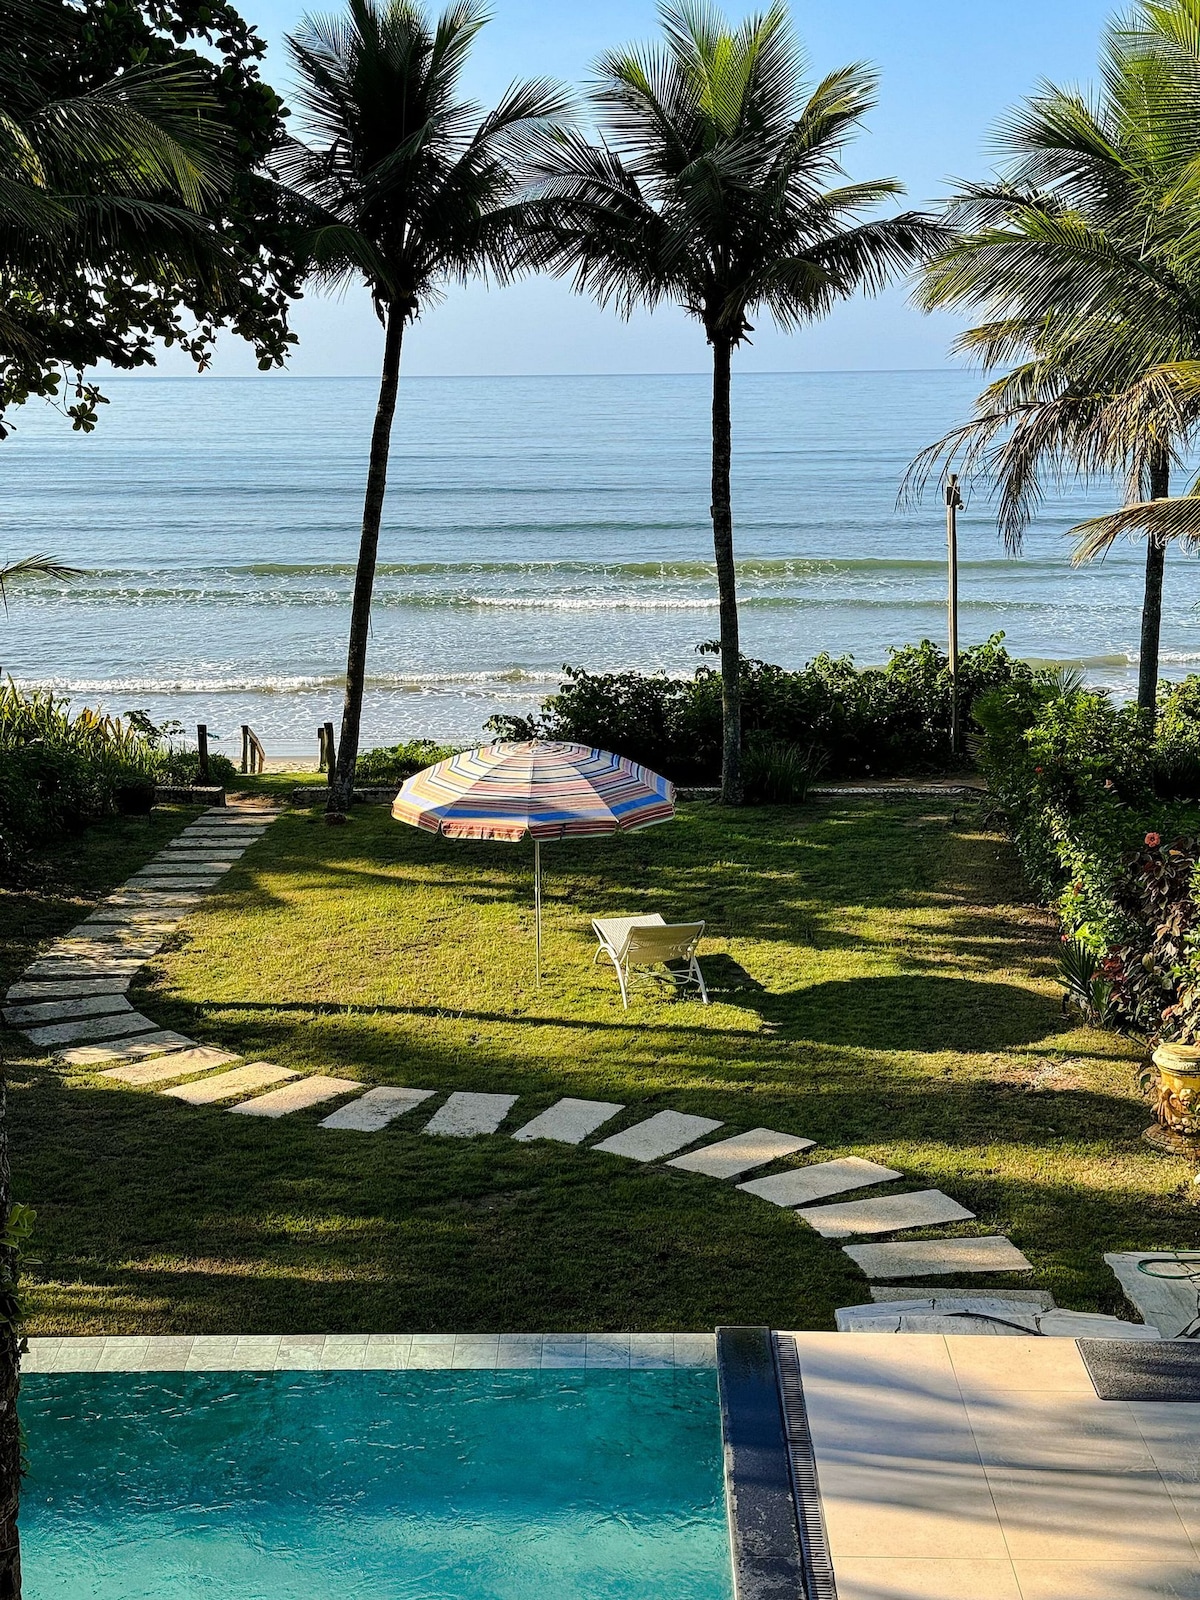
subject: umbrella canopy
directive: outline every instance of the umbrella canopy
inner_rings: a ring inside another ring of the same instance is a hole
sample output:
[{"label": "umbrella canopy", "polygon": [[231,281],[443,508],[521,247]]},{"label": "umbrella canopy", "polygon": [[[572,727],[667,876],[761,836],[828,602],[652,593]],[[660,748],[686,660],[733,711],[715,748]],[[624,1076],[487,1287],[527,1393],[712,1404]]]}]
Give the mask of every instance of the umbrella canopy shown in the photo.
[{"label": "umbrella canopy", "polygon": [[630,831],[672,819],[675,809],[675,787],[669,780],[623,757],[598,749],[566,742],[499,742],[458,754],[409,777],[391,807],[394,818],[426,831],[458,838],[517,841],[528,835],[534,839],[538,966],[540,978],[541,910],[540,842],[546,840]]}]

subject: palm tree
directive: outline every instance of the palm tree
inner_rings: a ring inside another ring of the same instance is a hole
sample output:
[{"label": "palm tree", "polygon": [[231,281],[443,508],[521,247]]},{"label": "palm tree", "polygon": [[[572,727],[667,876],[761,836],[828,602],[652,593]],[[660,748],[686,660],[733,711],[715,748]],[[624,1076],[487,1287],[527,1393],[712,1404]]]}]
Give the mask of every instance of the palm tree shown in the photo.
[{"label": "palm tree", "polygon": [[190,64],[130,69],[107,82],[68,96],[51,87],[80,51],[80,18],[47,0],[0,0],[0,410],[32,393],[51,394],[58,365],[80,366],[118,352],[95,326],[98,314],[90,295],[97,285],[146,279],[159,284],[191,277],[216,285],[222,275],[212,222],[204,214],[209,202],[229,187],[229,135],[204,76]]},{"label": "palm tree", "polygon": [[478,0],[457,0],[435,21],[413,0],[352,0],[338,17],[307,17],[287,42],[299,83],[298,101],[308,144],[293,145],[281,161],[281,173],[309,205],[312,276],[331,287],[357,279],[365,280],[384,331],[382,374],[371,442],[352,608],[341,731],[328,805],[331,817],[345,814],[351,802],[358,747],[372,594],[404,335],[409,324],[439,298],[447,284],[487,273],[503,281],[522,266],[522,206],[517,171],[535,129],[569,110],[566,94],[545,79],[515,84],[489,113],[458,97],[458,79],[486,14]]},{"label": "palm tree", "polygon": [[660,6],[661,43],[609,52],[599,60],[590,97],[602,129],[602,143],[565,129],[544,137],[530,176],[539,212],[538,262],[627,317],[636,306],[675,302],[700,323],[712,351],[712,523],[719,604],[723,715],[722,800],[741,802],[740,652],[730,480],[732,355],[753,331],[752,319],[765,311],[787,330],[815,321],[858,289],[877,290],[942,237],[928,219],[914,213],[868,222],[861,214],[901,191],[895,180],[845,182],[840,155],[874,102],[875,75],[860,64],[844,67],[811,88],[805,82],[806,64],[781,3],[735,27],[703,0],[677,0]]},{"label": "palm tree", "polygon": [[1014,553],[1042,495],[1044,477],[1121,475],[1132,508],[1080,526],[1075,561],[1092,559],[1124,532],[1148,531],[1139,666],[1139,706],[1152,713],[1156,700],[1166,540],[1147,503],[1167,500],[1171,472],[1200,420],[1199,386],[1188,379],[1200,357],[1200,274],[1195,263],[1200,221],[1195,175],[1200,157],[1200,0],[1143,0],[1133,18],[1109,26],[1101,62],[1102,90],[1094,100],[1049,85],[1011,116],[999,133],[1009,160],[994,183],[967,186],[950,202],[945,219],[957,236],[925,269],[920,297],[925,307],[984,307],[989,319],[960,337],[958,348],[992,367],[1016,363],[978,397],[975,417],[918,456],[910,480],[919,488],[939,460],[989,475],[1000,487],[1000,528]]}]

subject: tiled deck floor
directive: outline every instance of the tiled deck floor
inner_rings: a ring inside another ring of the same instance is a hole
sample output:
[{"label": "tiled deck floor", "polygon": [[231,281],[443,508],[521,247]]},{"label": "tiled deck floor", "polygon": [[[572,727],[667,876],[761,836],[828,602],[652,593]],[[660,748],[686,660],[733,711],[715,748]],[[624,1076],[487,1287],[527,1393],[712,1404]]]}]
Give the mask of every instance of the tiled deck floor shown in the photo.
[{"label": "tiled deck floor", "polygon": [[22,1369],[27,1373],[150,1371],[291,1370],[520,1369],[636,1369],[715,1366],[715,1336],[706,1333],[452,1334],[252,1335],[44,1337],[31,1339]]},{"label": "tiled deck floor", "polygon": [[795,1334],[840,1600],[1200,1600],[1200,1406],[1105,1402],[1097,1398],[1073,1339],[980,1338],[968,1336]]}]

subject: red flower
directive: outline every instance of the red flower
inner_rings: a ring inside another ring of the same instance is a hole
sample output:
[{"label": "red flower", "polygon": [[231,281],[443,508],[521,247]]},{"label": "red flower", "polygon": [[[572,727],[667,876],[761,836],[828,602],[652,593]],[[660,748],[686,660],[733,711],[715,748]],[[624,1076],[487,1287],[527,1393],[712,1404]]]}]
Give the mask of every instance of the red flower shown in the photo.
[{"label": "red flower", "polygon": [[1035,767],[1035,773],[1039,775],[1043,773],[1043,767],[1039,765]]},{"label": "red flower", "polygon": [[1145,837],[1145,845],[1151,849],[1158,848],[1161,843],[1161,836],[1156,832],[1149,832]]}]

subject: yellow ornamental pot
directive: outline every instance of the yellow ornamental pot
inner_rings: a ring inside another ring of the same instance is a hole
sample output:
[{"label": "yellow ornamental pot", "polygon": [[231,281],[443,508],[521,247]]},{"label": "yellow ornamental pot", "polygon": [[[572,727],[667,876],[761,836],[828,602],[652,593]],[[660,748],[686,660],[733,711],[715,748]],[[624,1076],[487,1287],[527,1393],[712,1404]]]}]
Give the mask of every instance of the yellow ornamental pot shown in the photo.
[{"label": "yellow ornamental pot", "polygon": [[1152,1091],[1155,1115],[1162,1124],[1180,1135],[1192,1138],[1200,1137],[1200,1046],[1173,1044],[1161,1044],[1152,1054],[1155,1071]]}]

